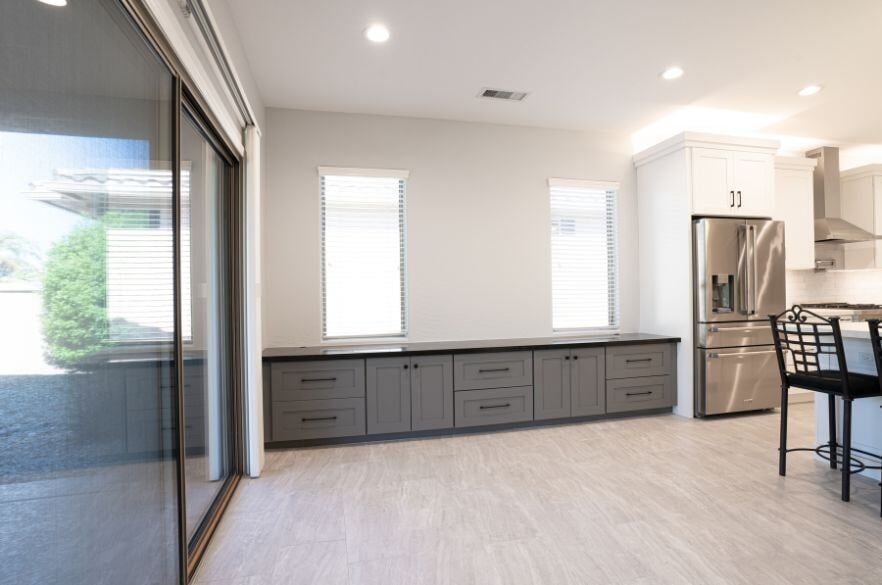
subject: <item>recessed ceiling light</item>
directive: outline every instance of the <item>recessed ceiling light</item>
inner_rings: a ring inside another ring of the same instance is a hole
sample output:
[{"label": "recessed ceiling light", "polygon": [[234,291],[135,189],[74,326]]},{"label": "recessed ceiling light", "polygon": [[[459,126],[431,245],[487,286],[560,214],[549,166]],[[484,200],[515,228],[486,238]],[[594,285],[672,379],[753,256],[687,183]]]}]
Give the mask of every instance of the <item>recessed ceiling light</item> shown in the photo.
[{"label": "recessed ceiling light", "polygon": [[684,70],[681,68],[676,66],[672,66],[663,71],[660,75],[661,78],[667,80],[673,80],[679,78],[684,74]]},{"label": "recessed ceiling light", "polygon": [[372,42],[377,43],[385,43],[390,37],[390,33],[388,28],[382,24],[374,24],[365,29],[365,37]]},{"label": "recessed ceiling light", "polygon": [[805,97],[814,95],[820,92],[824,88],[820,85],[810,85],[805,87],[798,92],[798,95]]},{"label": "recessed ceiling light", "polygon": [[67,5],[67,0],[37,0],[40,2],[51,6],[62,7]]}]

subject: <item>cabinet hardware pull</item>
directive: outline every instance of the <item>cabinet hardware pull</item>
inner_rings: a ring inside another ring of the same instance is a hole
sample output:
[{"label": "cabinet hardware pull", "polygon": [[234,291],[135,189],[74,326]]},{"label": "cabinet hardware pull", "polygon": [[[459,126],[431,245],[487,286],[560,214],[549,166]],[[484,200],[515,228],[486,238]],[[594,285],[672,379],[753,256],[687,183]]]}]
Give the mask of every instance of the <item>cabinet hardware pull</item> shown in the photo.
[{"label": "cabinet hardware pull", "polygon": [[577,356],[573,356],[573,360],[578,360],[578,356],[576,355]]},{"label": "cabinet hardware pull", "polygon": [[730,207],[735,207],[735,193],[734,191],[730,191],[731,200]]},{"label": "cabinet hardware pull", "polygon": [[415,369],[419,368],[419,364],[418,363],[414,363],[416,364],[413,364],[413,368]]},{"label": "cabinet hardware pull", "polygon": [[317,382],[331,382],[336,381],[337,377],[330,377],[328,378],[304,378],[303,377],[302,382],[306,383]]},{"label": "cabinet hardware pull", "polygon": [[648,395],[653,393],[650,391],[646,391],[644,392],[636,392],[626,393],[626,396],[631,396]]},{"label": "cabinet hardware pull", "polygon": [[505,404],[493,405],[483,405],[479,406],[479,410],[491,409],[506,408],[511,406],[510,402]]},{"label": "cabinet hardware pull", "polygon": [[302,418],[300,421],[305,422],[330,421],[335,420],[339,417],[335,416],[328,416],[326,417],[316,417]]},{"label": "cabinet hardware pull", "polygon": [[626,363],[647,362],[653,361],[652,360],[652,358],[634,358],[632,359],[625,359]]},{"label": "cabinet hardware pull", "polygon": [[738,203],[737,207],[740,208],[742,207],[742,193],[739,189],[739,191],[737,191],[738,199]]},{"label": "cabinet hardware pull", "polygon": [[403,369],[407,370],[410,367],[406,364],[404,364],[403,367]]},{"label": "cabinet hardware pull", "polygon": [[479,369],[478,372],[480,373],[503,372],[511,370],[510,369],[510,367],[503,367],[505,368],[501,368]]},{"label": "cabinet hardware pull", "polygon": [[565,360],[569,360],[570,358],[570,356],[565,356]]}]

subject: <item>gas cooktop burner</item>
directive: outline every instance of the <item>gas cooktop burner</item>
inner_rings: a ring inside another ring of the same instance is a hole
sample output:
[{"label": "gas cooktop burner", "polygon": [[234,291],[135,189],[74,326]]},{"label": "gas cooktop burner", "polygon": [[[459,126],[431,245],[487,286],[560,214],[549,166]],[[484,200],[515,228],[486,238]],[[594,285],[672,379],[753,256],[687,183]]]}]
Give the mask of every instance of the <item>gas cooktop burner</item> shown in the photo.
[{"label": "gas cooktop burner", "polygon": [[809,309],[833,309],[856,310],[878,310],[882,309],[882,305],[874,304],[860,304],[838,303],[812,303],[808,304],[802,304],[803,307]]}]

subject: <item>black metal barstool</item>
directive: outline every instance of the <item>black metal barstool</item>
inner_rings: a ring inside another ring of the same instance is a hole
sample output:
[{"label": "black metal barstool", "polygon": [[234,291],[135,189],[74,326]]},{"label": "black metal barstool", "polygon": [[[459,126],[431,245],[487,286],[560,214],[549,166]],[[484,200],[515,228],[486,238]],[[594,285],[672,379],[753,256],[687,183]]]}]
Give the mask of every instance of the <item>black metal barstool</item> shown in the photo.
[{"label": "black metal barstool", "polygon": [[[882,392],[882,335],[880,335],[880,329],[882,329],[882,322],[877,319],[870,319],[868,322],[871,341],[880,388],[880,392]],[[880,516],[882,516],[882,489],[880,489]],[[882,481],[879,486],[882,487]]]},{"label": "black metal barstool", "polygon": [[[795,305],[782,313],[769,316],[781,377],[781,417],[779,459],[779,475],[786,476],[786,456],[789,451],[813,451],[830,462],[830,468],[836,469],[839,461],[840,447],[837,443],[835,404],[837,396],[843,400],[843,438],[841,447],[842,475],[842,501],[850,501],[850,475],[872,467],[853,457],[853,451],[871,457],[876,455],[851,448],[852,402],[857,399],[882,395],[878,376],[848,372],[838,317],[827,319]],[[791,385],[828,395],[829,443],[813,448],[787,448],[788,391]]]}]

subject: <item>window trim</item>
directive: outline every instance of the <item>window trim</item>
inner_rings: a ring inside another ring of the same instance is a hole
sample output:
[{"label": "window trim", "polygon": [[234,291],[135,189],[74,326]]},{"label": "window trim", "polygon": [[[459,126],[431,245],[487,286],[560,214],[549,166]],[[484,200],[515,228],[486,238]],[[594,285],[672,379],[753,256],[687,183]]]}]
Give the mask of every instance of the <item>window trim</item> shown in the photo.
[{"label": "window trim", "polygon": [[[320,286],[319,290],[320,318],[320,345],[338,345],[347,341],[372,343],[397,342],[408,339],[409,331],[409,307],[407,225],[407,182],[411,171],[404,169],[389,169],[325,166],[317,166],[320,215],[319,228],[319,239],[320,257],[319,276]],[[327,336],[326,280],[325,231],[324,176],[340,176],[397,179],[400,184],[399,201],[400,215],[400,226],[399,243],[401,272],[400,277],[401,329],[400,333],[384,333],[360,335]]]},{"label": "window trim", "polygon": [[[620,263],[619,218],[618,214],[620,187],[620,182],[550,177],[548,181],[549,225],[549,278],[551,286],[551,303],[549,309],[553,336],[558,337],[585,335],[593,336],[618,335],[621,331],[621,312],[620,308],[621,278]],[[556,187],[595,190],[602,190],[613,194],[613,205],[612,214],[614,222],[611,237],[606,241],[611,242],[614,248],[612,268],[607,271],[612,273],[613,288],[614,292],[612,306],[608,306],[608,314],[612,325],[596,327],[575,327],[555,328],[554,323],[554,306],[553,273],[554,254],[551,240],[552,236],[551,229],[553,211],[551,205],[551,190]]]}]

